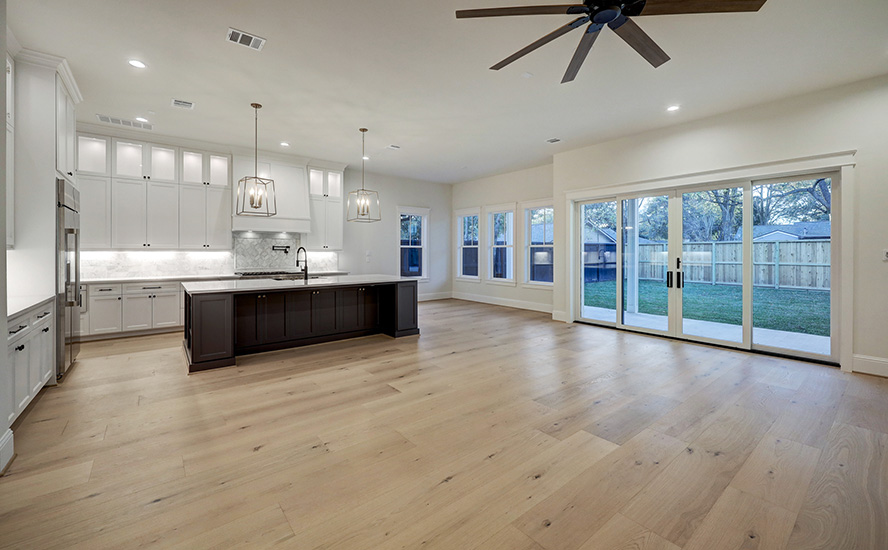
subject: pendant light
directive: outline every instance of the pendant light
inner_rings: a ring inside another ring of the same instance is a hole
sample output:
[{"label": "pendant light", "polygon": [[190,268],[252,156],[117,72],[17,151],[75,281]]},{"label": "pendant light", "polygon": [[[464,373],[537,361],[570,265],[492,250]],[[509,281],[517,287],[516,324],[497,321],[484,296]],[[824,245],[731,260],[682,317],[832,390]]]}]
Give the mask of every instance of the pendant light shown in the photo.
[{"label": "pendant light", "polygon": [[365,138],[368,128],[360,128],[359,130],[362,134],[362,172],[361,189],[349,192],[347,211],[347,221],[352,222],[362,222],[367,223],[380,221],[381,217],[378,192],[365,189],[364,185],[365,175],[365,162],[367,158],[365,152]]},{"label": "pendant light", "polygon": [[254,111],[254,176],[246,176],[238,181],[238,190],[236,215],[243,216],[253,216],[270,217],[276,215],[276,204],[275,185],[272,179],[259,177],[258,172],[258,111],[263,105],[256,103],[250,104]]}]

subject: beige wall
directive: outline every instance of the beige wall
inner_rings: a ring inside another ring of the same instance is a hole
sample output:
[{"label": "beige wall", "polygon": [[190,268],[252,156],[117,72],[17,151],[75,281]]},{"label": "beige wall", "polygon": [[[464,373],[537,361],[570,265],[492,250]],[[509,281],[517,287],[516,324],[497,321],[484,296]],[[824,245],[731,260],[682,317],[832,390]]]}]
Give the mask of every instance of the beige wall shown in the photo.
[{"label": "beige wall", "polygon": [[[366,173],[365,187],[379,192],[381,209],[381,221],[373,223],[344,223],[343,249],[339,256],[339,268],[352,274],[399,274],[399,206],[429,208],[428,263],[428,280],[419,281],[419,296],[420,300],[449,298],[451,291],[451,217],[452,185],[424,182]],[[355,170],[350,168],[345,171],[345,183],[346,199],[348,192],[361,187],[361,169]]]},{"label": "beige wall", "polygon": [[855,199],[852,205],[854,256],[853,305],[855,370],[861,364],[871,371],[888,371],[888,340],[884,337],[888,322],[888,262],[882,260],[882,250],[888,248],[888,146],[888,76],[866,81],[630,137],[555,155],[553,188],[556,210],[556,281],[553,304],[556,318],[568,311],[566,220],[566,194],[578,190],[607,187],[674,178],[711,171],[720,171],[848,151],[856,151],[852,185]]},{"label": "beige wall", "polygon": [[[522,202],[552,199],[552,164],[457,184],[453,186],[453,209],[478,208],[512,202],[516,203],[516,249],[515,254],[516,272],[516,285],[495,284],[485,281],[483,276],[486,269],[486,257],[482,247],[481,266],[482,277],[479,282],[460,280],[453,280],[453,297],[547,312],[552,312],[552,288],[523,284],[523,219]],[[481,227],[482,235],[486,231],[485,220],[482,215]],[[454,264],[451,275],[455,275],[455,250],[452,255]],[[456,239],[456,227],[451,238]]]}]

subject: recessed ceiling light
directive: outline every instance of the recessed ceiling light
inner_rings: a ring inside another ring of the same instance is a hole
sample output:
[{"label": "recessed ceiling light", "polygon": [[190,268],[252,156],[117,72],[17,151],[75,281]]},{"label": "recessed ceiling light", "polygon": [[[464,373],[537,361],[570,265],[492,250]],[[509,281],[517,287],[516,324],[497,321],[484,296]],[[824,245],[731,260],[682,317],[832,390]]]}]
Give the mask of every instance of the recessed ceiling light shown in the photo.
[{"label": "recessed ceiling light", "polygon": [[280,146],[284,147],[288,147],[291,145],[287,142],[282,142],[284,141],[280,142]]},{"label": "recessed ceiling light", "polygon": [[148,121],[149,120],[143,117],[135,117],[135,120],[142,123],[147,123]]},{"label": "recessed ceiling light", "polygon": [[678,105],[672,105],[668,107],[667,106],[667,111],[670,112],[675,112],[679,110],[680,110],[681,107]]},{"label": "recessed ceiling light", "polygon": [[136,68],[143,69],[147,67],[145,63],[139,60],[133,59],[132,59],[128,61],[129,65]]}]

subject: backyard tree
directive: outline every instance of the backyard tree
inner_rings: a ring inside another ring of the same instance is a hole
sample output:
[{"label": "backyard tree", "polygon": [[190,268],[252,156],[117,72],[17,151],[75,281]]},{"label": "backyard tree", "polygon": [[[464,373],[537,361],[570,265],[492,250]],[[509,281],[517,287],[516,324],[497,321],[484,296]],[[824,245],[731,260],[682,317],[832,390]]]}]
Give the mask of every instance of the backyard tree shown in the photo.
[{"label": "backyard tree", "polygon": [[753,215],[754,225],[774,225],[813,221],[828,221],[831,211],[831,178],[820,178],[815,180],[759,185],[753,187]]}]

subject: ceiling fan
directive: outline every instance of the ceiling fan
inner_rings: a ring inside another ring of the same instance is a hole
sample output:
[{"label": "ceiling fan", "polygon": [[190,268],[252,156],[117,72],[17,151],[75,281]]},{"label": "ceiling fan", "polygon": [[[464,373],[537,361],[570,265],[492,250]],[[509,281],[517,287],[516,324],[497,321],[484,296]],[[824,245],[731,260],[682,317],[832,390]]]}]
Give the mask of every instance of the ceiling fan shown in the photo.
[{"label": "ceiling fan", "polygon": [[743,12],[757,12],[767,0],[623,0],[583,0],[581,4],[566,4],[535,6],[523,6],[462,10],[456,11],[456,19],[528,15],[578,15],[579,17],[532,43],[492,66],[491,70],[499,70],[533,51],[573,30],[588,24],[585,31],[562,79],[562,83],[573,81],[604,26],[608,26],[630,46],[656,68],[668,61],[670,57],[630,18],[639,16],[685,14]]}]

